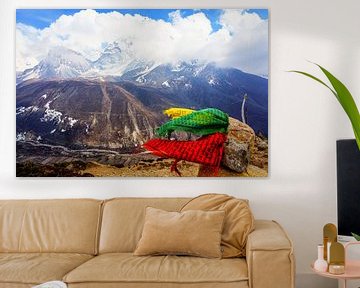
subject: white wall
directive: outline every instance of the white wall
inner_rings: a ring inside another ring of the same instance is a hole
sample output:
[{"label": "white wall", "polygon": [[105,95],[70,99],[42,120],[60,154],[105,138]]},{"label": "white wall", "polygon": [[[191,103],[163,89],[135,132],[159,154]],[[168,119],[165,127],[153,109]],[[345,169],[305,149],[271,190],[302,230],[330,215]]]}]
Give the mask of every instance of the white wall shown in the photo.
[{"label": "white wall", "polygon": [[[337,0],[304,0],[300,1],[278,0],[225,0],[219,1],[205,0],[199,1],[183,0],[162,1],[130,0],[64,0],[60,1],[38,0],[2,0],[0,11],[0,28],[1,42],[0,67],[1,71],[0,84],[0,198],[53,198],[84,197],[105,198],[119,196],[192,196],[208,192],[220,192],[250,199],[256,217],[278,220],[287,230],[294,242],[297,261],[298,287],[335,287],[335,283],[321,284],[323,279],[312,275],[309,265],[316,255],[316,246],[321,240],[322,226],[328,222],[336,222],[336,178],[335,139],[352,137],[350,124],[334,97],[325,89],[305,78],[285,71],[294,68],[317,72],[306,60],[311,60],[322,64],[344,81],[360,104],[360,33],[360,0],[341,1]],[[228,7],[270,8],[270,77],[270,177],[263,179],[68,179],[15,179],[15,98],[14,43],[15,8],[52,8],[56,7],[102,8],[151,7],[155,8],[176,7]]]}]

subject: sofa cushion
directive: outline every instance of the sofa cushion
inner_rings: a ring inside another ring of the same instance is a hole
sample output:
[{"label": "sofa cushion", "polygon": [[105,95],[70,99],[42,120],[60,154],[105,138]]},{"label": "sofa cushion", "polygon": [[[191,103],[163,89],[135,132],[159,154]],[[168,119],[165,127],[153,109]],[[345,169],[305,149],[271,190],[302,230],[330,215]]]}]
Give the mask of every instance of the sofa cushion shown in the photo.
[{"label": "sofa cushion", "polygon": [[97,240],[102,201],[87,199],[66,199],[62,200],[0,200],[0,253],[13,252],[22,252],[33,253],[46,252],[95,254],[97,250]]},{"label": "sofa cushion", "polygon": [[189,198],[118,198],[105,201],[104,206],[102,219],[100,240],[99,247],[99,253],[133,252],[141,236],[144,221],[145,209],[148,206],[169,211],[179,211],[184,204],[190,200]]},{"label": "sofa cushion", "polygon": [[248,200],[237,199],[231,196],[223,194],[204,194],[190,200],[180,211],[197,210],[217,211],[220,210],[225,211],[226,213],[222,235],[221,244],[223,252],[222,258],[240,257],[244,257],[246,253],[246,243],[248,235],[254,228],[254,218],[248,204]]},{"label": "sofa cushion", "polygon": [[150,207],[147,206],[144,226],[141,238],[133,255],[141,256],[148,255],[190,255],[211,258],[221,258],[221,248],[220,250],[221,235],[225,213],[224,211],[209,211],[193,210],[182,212],[170,212]]},{"label": "sofa cushion", "polygon": [[117,282],[126,283],[210,283],[228,283],[245,281],[247,284],[248,274],[246,260],[240,258],[228,259],[212,259],[184,256],[134,256],[130,253],[112,253],[98,256],[78,267],[64,277],[64,281],[68,283],[95,283],[104,282],[113,283]]},{"label": "sofa cushion", "polygon": [[12,284],[10,283],[27,284],[38,284],[54,280],[61,280],[63,276],[75,268],[93,257],[94,256],[83,254],[59,253],[0,253],[0,283],[5,283]]}]

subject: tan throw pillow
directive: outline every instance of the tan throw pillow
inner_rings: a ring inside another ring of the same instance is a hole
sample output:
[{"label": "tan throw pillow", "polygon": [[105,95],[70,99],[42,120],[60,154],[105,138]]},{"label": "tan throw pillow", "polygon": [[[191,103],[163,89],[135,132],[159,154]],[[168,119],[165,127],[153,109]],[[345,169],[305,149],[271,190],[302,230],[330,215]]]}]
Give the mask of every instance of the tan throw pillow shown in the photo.
[{"label": "tan throw pillow", "polygon": [[224,211],[193,211],[193,210],[182,212],[170,212],[150,207],[146,208],[145,220],[141,237],[133,254],[138,256],[151,255],[189,255],[210,258],[221,258],[221,235],[225,213]]},{"label": "tan throw pillow", "polygon": [[240,200],[228,195],[220,194],[204,194],[206,195],[201,195],[191,200],[182,207],[181,211],[196,210],[200,210],[215,211],[220,210],[225,211],[225,218],[221,244],[222,250],[222,258],[243,257],[246,253],[246,243],[248,234],[254,230],[254,218],[248,204],[248,200]]}]

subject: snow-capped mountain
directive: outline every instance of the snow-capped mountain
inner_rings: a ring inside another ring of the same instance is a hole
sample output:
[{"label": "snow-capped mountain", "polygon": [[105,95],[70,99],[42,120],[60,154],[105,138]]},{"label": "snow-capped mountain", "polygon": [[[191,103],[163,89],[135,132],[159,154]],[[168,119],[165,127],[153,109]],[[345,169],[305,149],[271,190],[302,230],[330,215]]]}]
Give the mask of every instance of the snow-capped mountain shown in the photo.
[{"label": "snow-capped mountain", "polygon": [[219,68],[215,64],[200,62],[196,60],[190,61],[180,61],[173,63],[158,63],[135,57],[130,43],[119,43],[115,41],[106,45],[97,60],[91,61],[87,59],[79,53],[70,49],[63,47],[57,47],[50,50],[46,57],[42,60],[34,67],[21,72],[17,72],[17,83],[32,79],[60,79],[83,78],[95,78],[107,76],[116,77],[113,79],[120,80],[133,81],[142,85],[172,89],[182,88],[191,89],[195,82],[204,82],[211,86],[228,85],[229,83],[224,82],[223,76],[224,71],[230,71],[229,69]]},{"label": "snow-capped mountain", "polygon": [[42,60],[34,67],[30,69],[27,69],[21,73],[17,73],[17,83],[31,79],[39,79],[60,78],[65,79],[74,78],[78,77],[82,75],[92,67],[92,63],[81,54],[73,50],[59,46],[51,49],[48,53],[46,57]]},{"label": "snow-capped mountain", "polygon": [[127,44],[125,47],[120,47],[119,42],[115,42],[107,45],[103,51],[98,59],[92,63],[92,69],[83,76],[91,75],[89,76],[99,76],[97,75],[106,76],[121,76],[133,60],[133,56]]},{"label": "snow-capped mountain", "polygon": [[141,59],[136,59],[133,54],[131,48],[131,44],[126,43],[121,45],[116,41],[107,45],[100,54],[99,58],[95,61],[91,61],[87,59],[80,53],[64,47],[56,47],[50,50],[46,57],[35,66],[24,71],[17,71],[17,83],[32,79],[56,79],[85,78],[90,78],[106,76],[111,76],[120,77],[126,74],[126,78],[141,77],[137,80],[141,83],[141,78],[158,65],[154,62]]}]

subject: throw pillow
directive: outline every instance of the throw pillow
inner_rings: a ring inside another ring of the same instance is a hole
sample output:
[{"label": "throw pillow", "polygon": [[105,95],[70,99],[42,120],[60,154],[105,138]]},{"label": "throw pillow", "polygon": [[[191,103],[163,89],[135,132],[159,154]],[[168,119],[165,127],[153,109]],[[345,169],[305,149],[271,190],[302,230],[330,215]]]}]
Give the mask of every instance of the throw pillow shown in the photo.
[{"label": "throw pillow", "polygon": [[243,257],[246,253],[246,243],[248,234],[254,230],[254,218],[248,204],[248,200],[240,200],[228,195],[220,194],[204,194],[206,195],[201,195],[191,200],[182,207],[181,211],[196,210],[201,210],[214,211],[221,210],[226,212],[225,217],[221,243],[222,251],[222,258]]},{"label": "throw pillow", "polygon": [[197,211],[191,210],[183,212],[170,212],[150,207],[146,208],[145,220],[141,237],[133,254],[138,256],[151,255],[189,255],[210,258],[221,258],[221,235],[225,213],[224,211]]}]

